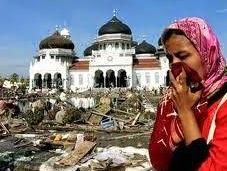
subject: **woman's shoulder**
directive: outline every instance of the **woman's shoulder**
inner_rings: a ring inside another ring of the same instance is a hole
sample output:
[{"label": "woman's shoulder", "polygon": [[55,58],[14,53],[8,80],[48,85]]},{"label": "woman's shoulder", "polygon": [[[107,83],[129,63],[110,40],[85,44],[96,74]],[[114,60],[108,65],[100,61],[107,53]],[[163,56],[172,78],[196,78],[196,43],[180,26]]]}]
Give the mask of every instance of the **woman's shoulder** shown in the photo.
[{"label": "woman's shoulder", "polygon": [[215,92],[212,96],[207,99],[208,102],[208,106],[213,106],[213,105],[218,103],[220,100],[221,102],[221,100],[227,92],[227,81],[224,85],[223,83],[223,86]]},{"label": "woman's shoulder", "polygon": [[225,101],[223,101],[220,99],[218,104],[216,108],[217,112],[217,118],[221,120],[225,118],[226,118],[225,120],[227,120],[227,97],[227,93],[224,98],[226,99],[223,99]]}]

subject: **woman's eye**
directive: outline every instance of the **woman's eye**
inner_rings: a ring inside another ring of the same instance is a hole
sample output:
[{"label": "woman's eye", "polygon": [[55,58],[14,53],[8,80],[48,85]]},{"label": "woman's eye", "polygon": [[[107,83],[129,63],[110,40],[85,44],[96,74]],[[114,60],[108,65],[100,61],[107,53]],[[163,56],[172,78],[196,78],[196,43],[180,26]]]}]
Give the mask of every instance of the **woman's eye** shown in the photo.
[{"label": "woman's eye", "polygon": [[187,55],[180,55],[178,58],[182,60],[188,57],[188,53]]},{"label": "woman's eye", "polygon": [[167,59],[168,57],[169,62],[171,62],[173,58],[172,55],[168,54],[166,54]]}]

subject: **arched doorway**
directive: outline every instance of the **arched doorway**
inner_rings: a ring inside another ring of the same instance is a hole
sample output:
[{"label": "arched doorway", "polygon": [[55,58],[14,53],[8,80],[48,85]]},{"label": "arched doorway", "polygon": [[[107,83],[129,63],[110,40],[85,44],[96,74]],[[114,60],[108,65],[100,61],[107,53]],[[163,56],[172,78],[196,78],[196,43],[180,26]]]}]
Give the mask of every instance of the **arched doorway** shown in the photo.
[{"label": "arched doorway", "polygon": [[95,78],[95,83],[94,87],[97,88],[104,87],[104,79],[103,72],[101,70],[97,70],[95,73],[95,77],[94,80]]},{"label": "arched doorway", "polygon": [[127,75],[125,70],[122,69],[118,71],[117,83],[117,87],[127,87]]},{"label": "arched doorway", "polygon": [[54,76],[54,84],[56,88],[61,88],[62,86],[62,77],[60,73],[55,73]]},{"label": "arched doorway", "polygon": [[44,84],[45,88],[51,88],[52,86],[52,81],[51,74],[50,73],[46,73],[44,76]]},{"label": "arched doorway", "polygon": [[35,89],[36,88],[41,89],[42,87],[42,77],[40,73],[36,73],[34,76]]},{"label": "arched doorway", "polygon": [[106,82],[106,86],[107,88],[112,87],[116,87],[116,79],[114,71],[110,69],[110,71],[109,69],[106,73],[106,79],[105,77]]}]

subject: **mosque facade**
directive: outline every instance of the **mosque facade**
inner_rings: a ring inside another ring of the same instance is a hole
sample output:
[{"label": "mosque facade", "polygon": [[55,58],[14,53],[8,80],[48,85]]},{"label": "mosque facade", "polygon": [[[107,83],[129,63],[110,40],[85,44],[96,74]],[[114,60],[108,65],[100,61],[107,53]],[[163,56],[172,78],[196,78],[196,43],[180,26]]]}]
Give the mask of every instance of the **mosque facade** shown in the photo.
[{"label": "mosque facade", "polygon": [[97,37],[93,43],[88,47],[84,51],[83,57],[78,58],[75,54],[75,47],[73,42],[71,39],[69,31],[65,28],[60,31],[55,32],[41,41],[39,45],[39,49],[37,55],[33,58],[29,68],[30,80],[30,90],[35,89],[46,89],[61,88],[65,90],[81,91],[93,88],[116,88],[120,87],[144,89],[150,90],[159,88],[161,86],[165,86],[167,71],[169,67],[168,61],[166,57],[160,39],[158,42],[158,46],[156,47],[144,40],[140,43],[134,41],[130,27],[121,21],[115,16],[99,28]]}]

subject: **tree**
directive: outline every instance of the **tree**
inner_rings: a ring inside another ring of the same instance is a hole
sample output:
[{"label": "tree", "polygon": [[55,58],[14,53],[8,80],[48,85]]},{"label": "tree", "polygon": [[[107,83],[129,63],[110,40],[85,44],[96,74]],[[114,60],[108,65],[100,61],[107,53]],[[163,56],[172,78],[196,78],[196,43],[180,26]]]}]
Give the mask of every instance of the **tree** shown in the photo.
[{"label": "tree", "polygon": [[19,80],[19,75],[15,73],[14,72],[11,76],[10,74],[10,82],[13,83],[20,81]]},{"label": "tree", "polygon": [[25,78],[22,76],[20,77],[20,81],[21,85],[20,83],[19,88],[21,90],[23,94],[25,94],[27,90],[27,86],[29,86],[29,79]]},{"label": "tree", "polygon": [[2,87],[5,79],[1,76],[0,77],[0,87]]},{"label": "tree", "polygon": [[25,80],[23,76],[21,76],[20,81],[22,84],[25,84]]}]

